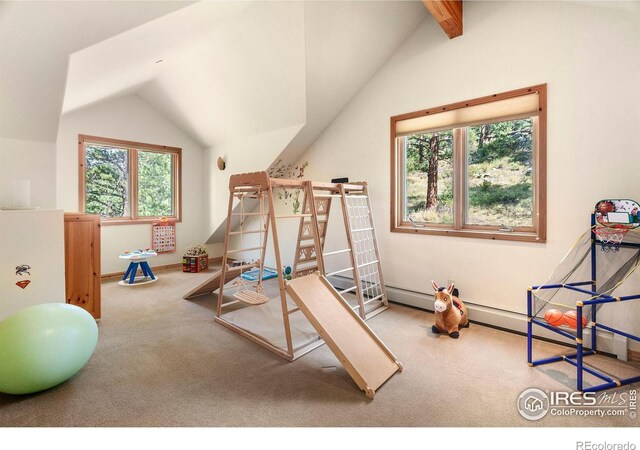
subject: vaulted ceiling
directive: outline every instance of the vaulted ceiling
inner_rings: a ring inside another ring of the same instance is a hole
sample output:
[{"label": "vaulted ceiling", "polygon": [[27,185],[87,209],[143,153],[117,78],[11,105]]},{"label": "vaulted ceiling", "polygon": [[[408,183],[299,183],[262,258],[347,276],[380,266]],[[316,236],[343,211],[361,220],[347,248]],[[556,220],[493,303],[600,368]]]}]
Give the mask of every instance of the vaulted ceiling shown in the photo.
[{"label": "vaulted ceiling", "polygon": [[[431,18],[421,1],[209,1],[195,2],[143,1],[0,2],[0,137],[54,142],[62,115],[113,98],[128,95],[139,96],[213,155],[225,155],[233,172],[263,170],[279,158],[295,160],[320,134],[422,21]],[[210,198],[210,231],[216,230],[225,218],[217,213],[216,198]],[[226,172],[209,178],[211,193],[225,192]]]},{"label": "vaulted ceiling", "polygon": [[194,2],[175,1],[149,2],[145,1],[1,1],[0,6],[0,137],[55,142],[65,91],[68,61],[70,55],[96,43],[189,5]]},{"label": "vaulted ceiling", "polygon": [[216,1],[196,2],[165,1],[39,2],[0,2],[0,136],[54,142],[61,114],[117,96],[137,94],[179,126],[204,147],[212,147],[241,133],[252,134],[303,124],[305,128],[300,146],[308,143],[320,132],[428,13],[420,2],[262,2]]},{"label": "vaulted ceiling", "polygon": [[242,134],[255,134],[303,123],[322,130],[327,124],[427,14],[420,2],[204,2],[193,5],[83,50],[71,56],[64,106],[64,113],[111,96],[135,92],[188,133],[204,147],[213,147]]}]

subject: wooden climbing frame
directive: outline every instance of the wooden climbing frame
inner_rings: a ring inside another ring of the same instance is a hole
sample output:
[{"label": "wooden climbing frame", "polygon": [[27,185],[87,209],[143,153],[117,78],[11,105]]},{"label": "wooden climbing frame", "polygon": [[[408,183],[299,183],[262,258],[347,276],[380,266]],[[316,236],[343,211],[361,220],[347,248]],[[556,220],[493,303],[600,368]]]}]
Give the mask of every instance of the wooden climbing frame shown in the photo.
[{"label": "wooden climbing frame", "polygon": [[[241,254],[243,259],[252,254],[257,255],[251,265],[258,266],[260,275],[263,271],[269,233],[272,237],[276,268],[283,268],[277,222],[281,220],[298,220],[299,224],[293,272],[293,278],[317,272],[328,277],[340,277],[339,281],[354,285],[340,291],[341,295],[354,293],[358,303],[351,308],[363,319],[370,318],[388,308],[388,302],[383,281],[379,255],[366,183],[348,183],[342,184],[271,178],[266,171],[231,175],[222,271],[218,278],[226,281],[231,278],[226,273],[234,269],[228,266],[232,255]],[[287,360],[292,361],[325,343],[321,338],[294,349],[290,320],[291,315],[299,312],[299,308],[291,308],[287,301],[285,282],[282,271],[278,270],[279,299],[281,304],[286,348],[282,348],[262,336],[224,318],[229,307],[262,303],[262,292],[256,291],[258,295],[245,291],[231,300],[224,301],[225,282],[220,281],[215,321],[269,350]],[[328,229],[328,221],[334,199],[339,199],[341,208],[348,248],[324,253],[324,244]],[[295,189],[302,193],[302,208],[299,214],[276,214],[274,194],[279,189]],[[349,253],[350,267],[327,273],[325,269],[325,259],[344,253]],[[245,248],[230,248],[231,240],[244,234],[259,234],[261,245]],[[246,211],[243,206],[238,212],[233,203],[245,198],[257,199],[259,203],[258,210]],[[260,229],[244,230],[245,220],[250,216],[259,217]],[[240,231],[232,230],[233,219],[240,219]],[[260,277],[256,286],[262,286]]]},{"label": "wooden climbing frame", "polygon": [[[338,277],[339,281],[350,286],[338,291],[341,295],[352,293],[356,296],[357,304],[355,308],[362,319],[367,319],[376,315],[388,308],[388,301],[383,279],[375,230],[372,218],[367,183],[333,183],[311,182],[312,196],[307,198],[303,205],[303,211],[311,215],[310,220],[301,220],[298,235],[298,241],[293,271],[296,276],[301,276],[318,271],[327,277]],[[325,252],[325,242],[331,209],[334,200],[339,201],[341,210],[347,244],[347,248]],[[326,263],[336,256],[348,254],[350,265],[328,273],[324,270]],[[317,255],[311,242],[316,234],[319,238],[321,251]]]}]

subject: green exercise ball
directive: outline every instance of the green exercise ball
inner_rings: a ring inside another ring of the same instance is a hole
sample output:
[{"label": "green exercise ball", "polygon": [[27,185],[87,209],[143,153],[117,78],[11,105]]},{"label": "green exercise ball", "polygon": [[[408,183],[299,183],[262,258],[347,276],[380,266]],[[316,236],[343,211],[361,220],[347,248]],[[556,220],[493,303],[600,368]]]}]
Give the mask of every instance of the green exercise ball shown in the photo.
[{"label": "green exercise ball", "polygon": [[65,381],[78,372],[90,358],[96,346],[98,337],[98,329],[94,318],[85,310],[76,306],[62,303],[51,303],[38,305],[26,308],[0,322],[0,392],[11,394],[28,394],[48,389]]}]

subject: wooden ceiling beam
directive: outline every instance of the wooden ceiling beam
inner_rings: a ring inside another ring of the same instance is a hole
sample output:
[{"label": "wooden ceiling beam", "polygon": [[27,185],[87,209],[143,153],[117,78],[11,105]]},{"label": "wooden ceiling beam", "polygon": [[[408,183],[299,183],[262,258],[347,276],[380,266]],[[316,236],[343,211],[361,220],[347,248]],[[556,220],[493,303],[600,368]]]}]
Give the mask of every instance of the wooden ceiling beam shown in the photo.
[{"label": "wooden ceiling beam", "polygon": [[463,35],[463,4],[462,0],[422,0],[427,9],[438,22],[450,39]]}]

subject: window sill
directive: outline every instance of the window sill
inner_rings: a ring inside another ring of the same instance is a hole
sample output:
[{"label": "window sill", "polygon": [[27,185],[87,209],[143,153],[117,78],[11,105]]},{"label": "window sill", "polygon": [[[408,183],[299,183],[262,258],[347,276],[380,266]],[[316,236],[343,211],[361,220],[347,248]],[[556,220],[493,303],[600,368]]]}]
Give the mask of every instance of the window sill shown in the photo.
[{"label": "window sill", "polygon": [[468,229],[456,230],[444,228],[434,228],[415,226],[396,226],[391,228],[391,232],[418,234],[461,237],[487,239],[525,242],[546,243],[546,238],[534,232],[502,232],[494,230],[489,230],[485,231],[474,229],[472,230]]},{"label": "window sill", "polygon": [[[133,219],[107,219],[101,218],[100,221],[101,226],[126,225],[149,224],[160,222],[160,217],[155,218]],[[181,219],[177,219],[174,217],[167,217],[165,218],[176,223],[181,223]]]}]

